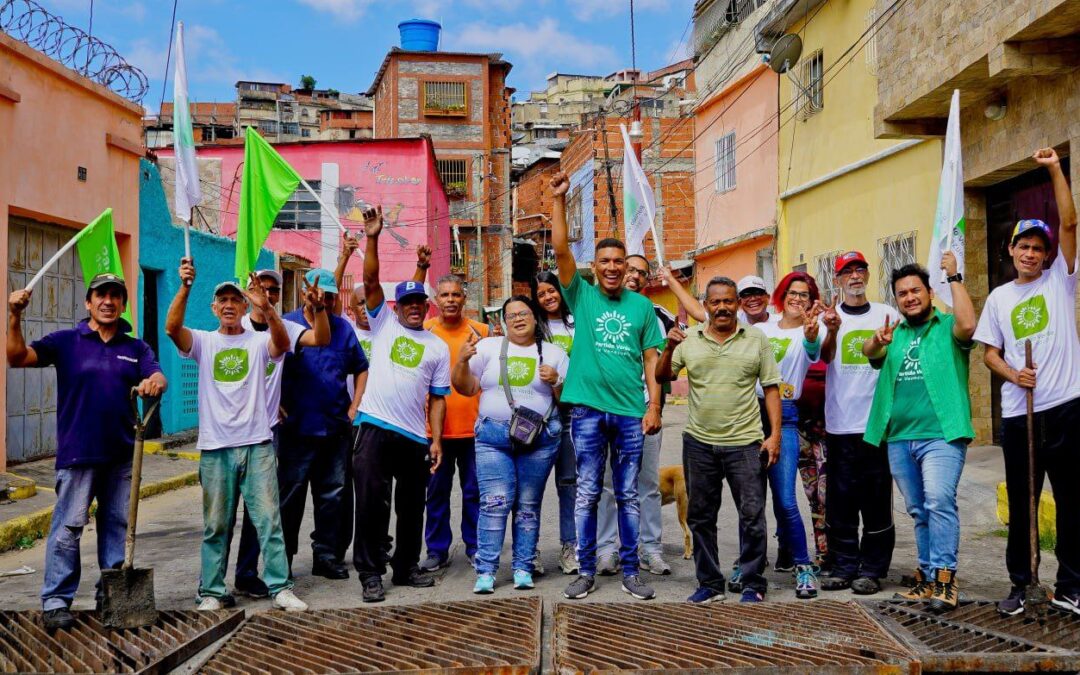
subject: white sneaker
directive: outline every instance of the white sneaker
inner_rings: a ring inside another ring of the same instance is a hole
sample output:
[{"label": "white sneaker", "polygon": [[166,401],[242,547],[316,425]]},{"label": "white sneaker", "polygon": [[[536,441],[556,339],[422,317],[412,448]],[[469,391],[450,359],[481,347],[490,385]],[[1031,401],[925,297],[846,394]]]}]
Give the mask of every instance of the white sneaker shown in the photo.
[{"label": "white sneaker", "polygon": [[214,611],[223,609],[223,605],[219,599],[215,597],[205,596],[207,597],[203,597],[197,608],[198,611]]},{"label": "white sneaker", "polygon": [[563,574],[577,574],[580,568],[577,557],[575,544],[572,542],[567,542],[562,545],[559,564]]},{"label": "white sneaker", "polygon": [[292,590],[287,589],[279,592],[273,599],[273,607],[277,609],[282,609],[288,612],[300,612],[308,610],[308,605],[295,596]]},{"label": "white sneaker", "polygon": [[616,552],[611,553],[598,556],[597,565],[597,574],[604,576],[612,576],[621,572],[621,563],[619,554]]}]

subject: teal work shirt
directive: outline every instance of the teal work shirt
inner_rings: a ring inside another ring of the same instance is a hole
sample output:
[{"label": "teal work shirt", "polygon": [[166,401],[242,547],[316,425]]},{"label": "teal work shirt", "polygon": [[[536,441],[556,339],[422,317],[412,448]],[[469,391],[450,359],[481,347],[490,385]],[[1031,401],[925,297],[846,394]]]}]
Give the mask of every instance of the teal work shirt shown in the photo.
[{"label": "teal work shirt", "polygon": [[971,418],[968,388],[969,354],[974,342],[962,343],[953,336],[954,317],[935,309],[926,326],[913,327],[905,320],[895,330],[892,343],[884,358],[870,362],[873,368],[881,370],[875,390],[864,439],[867,443],[876,446],[886,439],[893,408],[897,378],[906,354],[905,347],[923,330],[919,351],[923,376],[930,403],[926,415],[935,414],[945,440],[949,442],[972,439],[974,435]]}]

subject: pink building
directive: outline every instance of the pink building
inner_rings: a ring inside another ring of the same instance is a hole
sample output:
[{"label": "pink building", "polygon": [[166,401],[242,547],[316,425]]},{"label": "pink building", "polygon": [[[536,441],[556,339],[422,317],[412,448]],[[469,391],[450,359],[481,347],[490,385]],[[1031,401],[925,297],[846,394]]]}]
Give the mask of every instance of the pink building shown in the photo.
[{"label": "pink building", "polygon": [[[415,248],[424,243],[434,251],[429,281],[449,272],[452,242],[449,230],[449,201],[436,168],[434,152],[429,137],[343,141],[306,141],[274,144],[277,151],[318,193],[324,204],[335,210],[350,233],[362,233],[361,204],[382,205],[386,225],[379,243],[383,282],[395,282],[411,277],[415,269]],[[340,248],[340,229],[304,188],[299,189],[281,211],[265,246],[278,253],[286,280],[285,307],[297,292],[290,272],[318,266],[334,270]],[[210,145],[197,148],[204,195],[203,209],[224,235],[235,236],[244,150],[242,145]],[[362,260],[354,255],[346,271],[347,278],[359,283],[362,273]],[[171,182],[170,162],[163,162],[165,182]],[[158,156],[172,158],[172,148],[161,149]]]},{"label": "pink building", "polygon": [[777,146],[778,77],[767,65],[758,63],[698,106],[694,121],[699,132],[694,153],[702,167],[695,176],[695,206],[697,233],[697,247],[694,252],[700,289],[712,276],[723,275],[736,279],[749,274],[761,275],[770,289],[775,285],[774,247],[778,185]]}]

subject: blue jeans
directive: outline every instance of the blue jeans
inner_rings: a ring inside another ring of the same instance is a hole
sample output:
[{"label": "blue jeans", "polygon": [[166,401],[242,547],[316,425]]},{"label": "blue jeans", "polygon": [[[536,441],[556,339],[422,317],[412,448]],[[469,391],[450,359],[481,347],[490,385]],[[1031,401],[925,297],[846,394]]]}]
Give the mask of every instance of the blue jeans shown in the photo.
[{"label": "blue jeans", "polygon": [[919,568],[930,579],[935,569],[956,570],[960,531],[957,498],[957,488],[966,458],[966,443],[960,442],[949,443],[942,439],[898,441],[888,443],[889,461],[893,477],[905,500],[907,512],[913,518]]},{"label": "blue jeans", "polygon": [[199,475],[202,488],[204,529],[201,552],[200,596],[221,598],[228,594],[225,583],[226,557],[230,537],[234,528],[237,506],[241,495],[256,530],[264,560],[263,579],[272,595],[291,587],[280,513],[277,473],[277,462],[271,442],[260,444],[203,451],[200,458]]},{"label": "blue jeans", "polygon": [[[637,486],[639,498],[639,533],[638,550],[658,555],[662,553],[662,501],[659,486],[660,455],[663,431],[654,435],[643,436],[643,447]],[[616,503],[610,475],[605,475],[603,491],[598,509],[597,555],[601,557],[615,553],[618,547],[617,540],[617,526]]]},{"label": "blue jeans", "polygon": [[571,422],[568,408],[560,408],[560,420],[562,424],[562,431],[559,449],[555,466],[555,479],[559,505],[559,526],[560,540],[561,544],[576,543],[575,506],[577,491],[577,480],[576,455],[571,434]]},{"label": "blue jeans", "polygon": [[558,419],[552,418],[539,436],[533,449],[527,452],[514,452],[511,447],[508,423],[481,417],[477,422],[475,441],[476,472],[479,489],[478,545],[475,558],[475,568],[478,574],[495,574],[498,568],[508,516],[514,513],[512,526],[513,548],[512,569],[532,572],[539,534],[541,506],[544,490],[559,448],[561,425]]},{"label": "blue jeans", "polygon": [[810,564],[805,530],[796,499],[795,487],[800,449],[797,426],[798,422],[798,408],[794,401],[786,400],[781,403],[782,412],[781,443],[779,460],[768,470],[768,479],[773,499],[773,509],[776,520],[780,545],[791,552],[795,564]]},{"label": "blue jeans", "polygon": [[474,437],[446,439],[442,441],[442,463],[428,481],[426,497],[426,519],[425,540],[428,556],[446,560],[452,540],[450,501],[456,464],[462,494],[461,535],[467,555],[474,555],[477,545],[477,523],[479,507],[479,493],[476,474]]},{"label": "blue jeans", "polygon": [[644,437],[641,426],[641,418],[606,413],[587,406],[577,405],[571,409],[572,438],[577,458],[578,483],[575,517],[578,542],[577,549],[581,575],[595,575],[597,562],[597,509],[602,491],[605,469],[604,465],[610,448],[613,487],[617,504],[620,541],[619,552],[624,575],[637,575],[639,563],[637,548],[639,529],[638,475],[640,471]]},{"label": "blue jeans", "polygon": [[79,584],[81,574],[80,541],[84,526],[89,522],[89,507],[96,497],[98,504],[96,515],[99,569],[119,568],[123,564],[131,475],[131,462],[123,463],[58,469],[56,473],[56,501],[46,546],[45,572],[41,594],[44,611],[71,606]]}]

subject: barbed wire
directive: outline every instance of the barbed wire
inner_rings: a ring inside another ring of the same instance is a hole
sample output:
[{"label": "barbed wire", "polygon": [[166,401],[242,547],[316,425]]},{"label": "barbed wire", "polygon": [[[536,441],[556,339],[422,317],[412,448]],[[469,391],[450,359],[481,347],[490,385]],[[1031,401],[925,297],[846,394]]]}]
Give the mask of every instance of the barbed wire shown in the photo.
[{"label": "barbed wire", "polygon": [[113,47],[45,9],[33,0],[0,0],[0,30],[88,78],[107,87],[119,95],[136,103],[141,103],[149,88],[147,77],[141,70],[127,63]]}]

